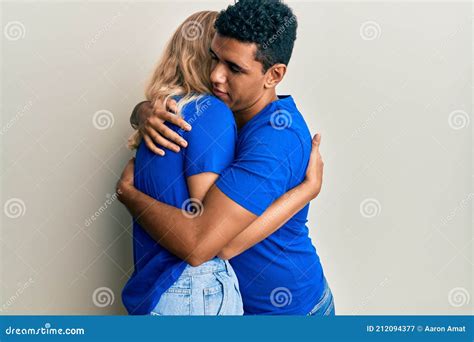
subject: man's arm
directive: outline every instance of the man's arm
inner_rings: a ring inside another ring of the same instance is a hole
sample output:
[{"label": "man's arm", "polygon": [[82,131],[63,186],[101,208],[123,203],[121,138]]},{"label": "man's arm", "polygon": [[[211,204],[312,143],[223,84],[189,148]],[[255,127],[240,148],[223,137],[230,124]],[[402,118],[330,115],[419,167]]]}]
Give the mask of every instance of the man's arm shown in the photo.
[{"label": "man's arm", "polygon": [[[313,139],[313,146],[306,173],[305,181],[279,198],[255,221],[256,216],[233,201],[224,194],[214,185],[206,196],[203,205],[203,210],[194,217],[176,208],[157,201],[133,187],[133,159],[128,163],[117,186],[120,201],[126,205],[130,212],[153,238],[171,252],[192,265],[197,266],[217,255],[226,258],[230,258],[244,251],[265,238],[279,228],[308,202],[319,194],[322,182],[323,163],[319,151],[320,135],[316,135]],[[218,175],[210,176],[201,175],[213,182]],[[203,193],[208,192],[204,189],[195,194]]]},{"label": "man's arm", "polygon": [[148,101],[141,101],[143,102],[139,102],[134,108],[130,117],[130,123],[133,129],[138,130],[140,121],[139,114],[139,113],[143,113],[147,111],[145,109],[141,110],[140,112],[140,109],[142,109],[142,104],[143,106],[145,102],[146,103],[150,104],[150,102]]},{"label": "man's arm", "polygon": [[[197,266],[217,255],[225,245],[241,232],[257,217],[233,201],[220,191],[215,185],[211,187],[204,200],[202,213],[198,216],[185,215],[182,210],[158,201],[134,188],[130,183],[120,181],[117,185],[118,199],[127,207],[131,214],[150,235],[154,239],[169,251],[193,266]],[[131,168],[133,173],[133,160],[126,168]]]},{"label": "man's arm", "polygon": [[173,124],[186,131],[190,131],[191,127],[187,122],[178,115],[173,114],[177,112],[177,102],[171,99],[166,103],[167,107],[165,108],[163,102],[157,100],[152,103],[151,101],[142,101],[135,106],[130,117],[130,123],[133,128],[139,130],[148,148],[155,153],[162,156],[166,153],[164,150],[158,146],[169,149],[170,151],[179,152],[179,148],[178,144],[183,147],[187,147],[187,142],[178,134],[164,124],[165,121]]}]

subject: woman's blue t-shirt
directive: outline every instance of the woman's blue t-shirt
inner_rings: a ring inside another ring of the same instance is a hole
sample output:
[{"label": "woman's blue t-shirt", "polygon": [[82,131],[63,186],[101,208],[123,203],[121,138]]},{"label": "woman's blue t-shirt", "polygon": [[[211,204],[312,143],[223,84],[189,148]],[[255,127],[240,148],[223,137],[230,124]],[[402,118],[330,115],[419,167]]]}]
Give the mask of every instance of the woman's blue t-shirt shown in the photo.
[{"label": "woman's blue t-shirt", "polygon": [[[188,142],[188,147],[177,153],[168,152],[162,157],[154,154],[142,140],[138,148],[135,161],[134,184],[137,189],[162,202],[180,209],[189,197],[186,179],[193,175],[205,172],[213,172],[219,174],[233,161],[237,132],[232,112],[221,100],[209,95],[205,95],[187,104],[180,112],[184,119],[192,125],[192,131],[186,132],[172,125],[168,125]],[[178,279],[185,268],[188,264],[169,252],[159,244],[133,219],[133,234],[134,272],[122,291],[122,301],[130,314],[139,315],[148,314],[155,307],[163,293]]]}]

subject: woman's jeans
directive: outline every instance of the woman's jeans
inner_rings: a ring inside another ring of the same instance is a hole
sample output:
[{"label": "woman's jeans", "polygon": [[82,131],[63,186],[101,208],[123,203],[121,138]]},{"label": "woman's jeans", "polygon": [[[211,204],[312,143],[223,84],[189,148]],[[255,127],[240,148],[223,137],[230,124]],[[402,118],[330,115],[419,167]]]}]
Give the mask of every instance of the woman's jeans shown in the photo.
[{"label": "woman's jeans", "polygon": [[323,316],[335,316],[335,308],[333,296],[325,277],[324,278],[324,289],[322,294],[317,303],[313,308],[308,314],[308,316],[318,315]]},{"label": "woman's jeans", "polygon": [[243,315],[243,306],[237,277],[229,262],[217,257],[197,267],[187,266],[179,278],[161,297],[156,307],[152,311],[150,315]]}]

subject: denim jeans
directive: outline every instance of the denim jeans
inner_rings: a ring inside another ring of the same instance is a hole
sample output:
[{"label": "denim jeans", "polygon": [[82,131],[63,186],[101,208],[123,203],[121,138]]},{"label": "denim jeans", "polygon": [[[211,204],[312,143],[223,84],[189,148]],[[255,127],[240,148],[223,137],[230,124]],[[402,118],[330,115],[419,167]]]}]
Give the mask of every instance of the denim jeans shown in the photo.
[{"label": "denim jeans", "polygon": [[335,316],[335,308],[333,296],[329,286],[325,277],[324,278],[324,289],[322,294],[317,303],[313,308],[308,314],[308,316]]},{"label": "denim jeans", "polygon": [[156,307],[152,311],[150,315],[243,315],[243,306],[237,277],[229,262],[217,257],[197,267],[187,266],[179,278],[161,297]]}]

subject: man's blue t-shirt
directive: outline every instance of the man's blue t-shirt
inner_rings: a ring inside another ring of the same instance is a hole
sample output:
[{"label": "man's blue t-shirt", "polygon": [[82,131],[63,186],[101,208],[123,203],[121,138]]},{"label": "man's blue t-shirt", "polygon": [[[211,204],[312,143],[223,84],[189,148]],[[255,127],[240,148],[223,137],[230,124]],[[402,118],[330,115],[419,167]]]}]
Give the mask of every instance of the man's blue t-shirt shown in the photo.
[{"label": "man's blue t-shirt", "polygon": [[[168,125],[190,143],[186,149],[181,149],[179,153],[169,152],[163,157],[155,155],[142,141],[139,146],[136,154],[134,176],[134,184],[137,189],[162,202],[181,209],[183,204],[189,197],[186,178],[204,172],[213,172],[219,174],[231,163],[234,158],[235,145],[237,137],[236,125],[231,111],[225,104],[215,97],[206,95],[189,103],[182,109],[181,113],[184,119],[191,124],[193,128],[190,132],[184,132],[175,126]],[[133,223],[133,234],[134,272],[124,288],[122,294],[122,301],[130,314],[139,315],[149,314],[158,302],[162,294],[178,279],[185,268],[187,263],[172,254],[155,242],[134,218]]]},{"label": "man's blue t-shirt", "polygon": [[[286,96],[271,103],[239,129],[236,150],[236,156],[231,165],[221,175],[216,183],[217,187],[232,200],[256,215],[261,215],[272,202],[289,190],[303,181],[311,150],[311,135],[291,96]],[[245,314],[307,314],[315,305],[323,292],[323,270],[318,256],[309,236],[306,225],[309,206],[308,204],[283,226],[264,240],[230,260],[238,278],[243,299]]]}]

